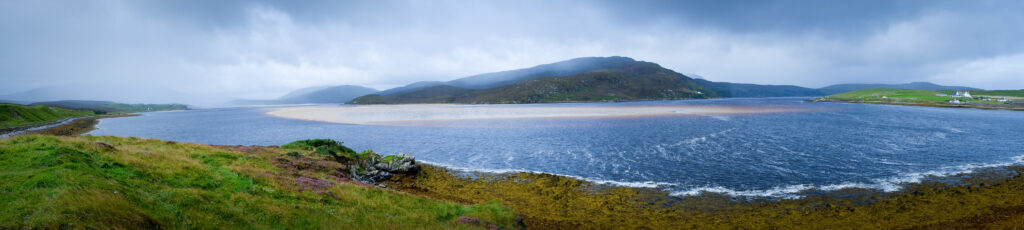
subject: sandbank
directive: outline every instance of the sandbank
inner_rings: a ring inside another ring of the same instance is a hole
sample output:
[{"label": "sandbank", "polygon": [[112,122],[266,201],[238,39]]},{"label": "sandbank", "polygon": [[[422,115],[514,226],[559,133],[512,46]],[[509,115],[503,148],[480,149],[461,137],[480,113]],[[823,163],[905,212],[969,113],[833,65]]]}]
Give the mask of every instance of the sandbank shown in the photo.
[{"label": "sandbank", "polygon": [[437,122],[471,120],[539,119],[564,118],[609,118],[663,116],[714,116],[718,115],[797,112],[807,109],[776,107],[696,105],[624,105],[604,104],[582,105],[476,105],[436,104],[406,104],[404,105],[368,105],[346,106],[311,106],[280,108],[269,111],[268,115],[284,118],[335,123],[370,125],[400,125],[421,122]]}]

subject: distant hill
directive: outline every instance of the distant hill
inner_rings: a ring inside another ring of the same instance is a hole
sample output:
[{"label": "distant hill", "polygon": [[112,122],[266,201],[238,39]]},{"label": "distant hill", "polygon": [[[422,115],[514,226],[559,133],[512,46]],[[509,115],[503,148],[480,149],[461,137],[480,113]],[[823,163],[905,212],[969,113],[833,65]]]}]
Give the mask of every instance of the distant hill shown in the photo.
[{"label": "distant hill", "polygon": [[353,99],[349,104],[398,104],[421,103],[455,103],[455,97],[469,93],[475,90],[446,85],[437,85],[403,92],[389,96],[374,94],[364,96]]},{"label": "distant hill", "polygon": [[345,103],[357,97],[370,94],[379,93],[376,89],[353,85],[342,85],[338,86],[325,86],[309,87],[296,90],[276,99],[239,99],[228,102],[227,105],[239,105],[243,106],[254,105],[269,105],[292,104],[321,103]]},{"label": "distant hill", "polygon": [[[436,103],[535,103],[589,101],[610,101],[703,98],[715,97],[715,94],[688,77],[650,62],[636,61],[630,58],[616,57],[606,58],[582,58],[524,69],[477,75],[453,81],[465,86],[482,87],[488,84],[493,87],[479,89],[446,84],[432,86],[391,95],[369,95],[353,99],[351,103],[356,104]],[[541,76],[542,73],[555,75]]]},{"label": "distant hill", "polygon": [[790,85],[763,85],[722,82],[714,82],[703,79],[695,79],[696,82],[704,86],[719,96],[724,97],[786,97],[809,96],[821,96],[828,95],[820,90]]},{"label": "distant hill", "polygon": [[60,108],[56,108],[38,105],[39,106],[30,106],[11,104],[0,104],[0,131],[11,128],[35,125],[58,121],[65,118],[92,115],[95,113],[87,110],[75,110]]},{"label": "distant hill", "polygon": [[611,57],[582,57],[554,63],[540,65],[532,67],[514,70],[480,74],[445,82],[437,81],[425,81],[417,82],[404,86],[386,90],[376,93],[383,96],[392,96],[412,91],[441,85],[445,85],[467,89],[484,89],[508,85],[527,80],[541,77],[562,76],[567,76],[589,72],[594,72],[625,67],[623,66],[635,61],[633,58],[615,56]]},{"label": "distant hill", "polygon": [[399,87],[394,88],[378,92],[379,95],[389,96],[411,91],[439,85],[446,85],[446,83],[438,81],[422,81],[420,82],[416,82],[405,86]]},{"label": "distant hill", "polygon": [[297,90],[290,93],[277,99],[277,101],[288,103],[345,103],[357,97],[370,94],[377,93],[378,90],[361,86],[349,85],[339,85],[341,86],[321,87],[314,87]]},{"label": "distant hill", "polygon": [[22,102],[18,104],[26,104],[36,102],[71,100],[114,101],[128,103],[177,103],[200,102],[205,101],[204,98],[195,97],[189,94],[154,85],[134,87],[100,86],[84,84],[80,85],[65,84],[63,85],[54,85],[36,88],[11,94],[0,95],[0,100],[16,102]]},{"label": "distant hill", "polygon": [[181,104],[129,104],[106,101],[71,100],[70,100],[65,100],[61,101],[37,102],[28,105],[34,106],[39,105],[79,110],[89,110],[98,114],[117,113],[127,113],[152,111],[183,110],[188,109],[188,106]]},{"label": "distant hill", "polygon": [[903,89],[926,90],[930,90],[934,91],[939,90],[980,90],[982,89],[962,86],[944,86],[926,82],[911,82],[913,83],[899,84],[838,84],[825,87],[818,89],[827,95],[837,94],[847,92],[868,89],[882,88],[891,89]]},{"label": "distant hill", "polygon": [[473,89],[483,89],[514,84],[515,83],[535,78],[557,76],[567,76],[590,72],[598,72],[608,70],[625,68],[638,62],[631,58],[616,56],[610,57],[587,57],[577,58],[549,64],[540,65],[528,68],[475,75],[446,82],[445,84],[462,88]]}]

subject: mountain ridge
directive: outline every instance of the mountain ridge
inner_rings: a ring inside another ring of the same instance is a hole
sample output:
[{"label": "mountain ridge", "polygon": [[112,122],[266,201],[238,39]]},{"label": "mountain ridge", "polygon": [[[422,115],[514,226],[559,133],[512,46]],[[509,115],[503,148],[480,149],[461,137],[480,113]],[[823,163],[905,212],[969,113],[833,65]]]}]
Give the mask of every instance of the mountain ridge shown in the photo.
[{"label": "mountain ridge", "polygon": [[[611,101],[701,98],[715,97],[715,95],[689,77],[662,67],[656,63],[637,61],[631,58],[614,56],[581,58],[522,69],[474,75],[448,82],[459,82],[463,85],[495,85],[488,88],[470,88],[447,84],[438,84],[413,90],[402,91],[388,95],[377,94],[367,95],[354,99],[349,103],[358,104],[440,103],[535,103],[589,101]],[[568,67],[581,67],[574,70]],[[548,77],[543,74],[556,74]],[[509,84],[513,79],[518,81]],[[567,75],[557,74],[572,73]]]}]

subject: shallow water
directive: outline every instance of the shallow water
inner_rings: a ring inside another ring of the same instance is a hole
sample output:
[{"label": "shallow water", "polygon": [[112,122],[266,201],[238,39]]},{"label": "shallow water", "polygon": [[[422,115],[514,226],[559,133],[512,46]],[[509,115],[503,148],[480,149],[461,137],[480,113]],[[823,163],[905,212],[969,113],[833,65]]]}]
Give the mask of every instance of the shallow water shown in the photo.
[{"label": "shallow water", "polygon": [[[381,153],[409,152],[422,161],[453,168],[496,172],[523,171],[545,172],[612,184],[665,189],[676,195],[688,195],[706,191],[755,196],[792,196],[805,189],[830,190],[851,187],[873,188],[891,191],[899,188],[898,184],[915,181],[925,176],[966,172],[976,168],[1021,162],[1024,151],[1024,112],[863,104],[805,103],[803,98],[771,98],[609,103],[601,105],[626,107],[641,105],[697,105],[799,109],[799,112],[750,114],[597,118],[570,118],[440,121],[398,126],[354,125],[283,119],[264,115],[272,108],[239,108],[147,113],[142,116],[101,120],[92,135],[134,136],[186,142],[227,145],[278,145],[304,138],[332,138],[358,150],[371,149]],[[493,105],[501,107],[557,107],[590,106],[594,104],[547,104],[543,105]]]}]

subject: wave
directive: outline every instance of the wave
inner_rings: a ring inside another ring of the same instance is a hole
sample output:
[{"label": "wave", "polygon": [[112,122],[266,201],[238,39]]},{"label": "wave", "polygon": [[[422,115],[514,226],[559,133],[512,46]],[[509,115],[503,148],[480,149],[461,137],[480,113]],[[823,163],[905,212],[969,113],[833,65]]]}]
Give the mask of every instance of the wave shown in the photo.
[{"label": "wave", "polygon": [[516,169],[485,169],[461,167],[434,162],[421,161],[425,163],[463,172],[477,172],[501,174],[522,172],[540,174],[548,174],[587,181],[596,184],[638,188],[651,188],[664,189],[672,196],[693,196],[705,193],[715,193],[733,196],[758,197],[773,197],[787,199],[803,198],[802,192],[813,190],[828,191],[857,188],[879,190],[885,192],[894,192],[903,189],[905,185],[919,182],[928,177],[943,177],[961,174],[972,173],[979,169],[1002,167],[1024,164],[1024,155],[1014,157],[1008,162],[982,164],[978,163],[945,167],[939,169],[922,172],[909,173],[894,177],[874,179],[871,183],[852,182],[824,185],[802,184],[779,186],[768,189],[738,190],[732,189],[722,186],[706,186],[682,188],[687,186],[680,183],[649,181],[622,181],[608,180],[530,170]]},{"label": "wave", "polygon": [[609,185],[613,185],[625,187],[642,188],[655,188],[671,186],[678,186],[681,184],[666,182],[644,181],[635,182],[625,181],[604,180],[600,179],[582,177],[578,176],[554,173],[539,171],[519,169],[486,169],[462,167],[446,164],[434,162],[419,160],[424,163],[457,171],[468,172],[476,172],[498,174],[519,173],[547,174],[581,180],[596,184]]}]

